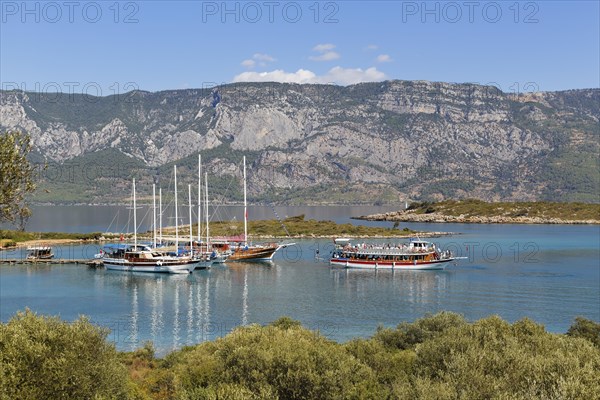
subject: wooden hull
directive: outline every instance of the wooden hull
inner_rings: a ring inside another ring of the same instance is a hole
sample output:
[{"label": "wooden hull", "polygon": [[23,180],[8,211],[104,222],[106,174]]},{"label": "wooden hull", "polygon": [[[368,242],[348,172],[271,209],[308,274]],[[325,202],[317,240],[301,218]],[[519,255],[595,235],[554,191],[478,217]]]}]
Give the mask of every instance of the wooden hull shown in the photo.
[{"label": "wooden hull", "polygon": [[279,250],[280,246],[275,245],[273,246],[259,246],[246,248],[235,249],[233,253],[227,258],[227,262],[232,261],[271,261],[273,257],[277,250]]},{"label": "wooden hull", "polygon": [[329,260],[331,265],[339,266],[349,268],[374,269],[387,269],[410,270],[443,270],[449,262],[454,261],[454,259],[452,258],[440,260],[424,261],[384,261],[364,260],[341,258],[333,258]]}]

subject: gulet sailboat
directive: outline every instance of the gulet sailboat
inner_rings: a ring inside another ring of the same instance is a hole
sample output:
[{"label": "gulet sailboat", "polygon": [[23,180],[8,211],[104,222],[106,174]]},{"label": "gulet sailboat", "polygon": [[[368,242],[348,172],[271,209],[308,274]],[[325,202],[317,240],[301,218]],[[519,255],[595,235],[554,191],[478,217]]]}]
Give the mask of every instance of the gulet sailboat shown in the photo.
[{"label": "gulet sailboat", "polygon": [[268,244],[250,245],[248,242],[248,229],[247,194],[246,159],[244,155],[243,160],[243,185],[244,207],[244,231],[243,242],[239,242],[236,246],[232,246],[233,253],[228,257],[227,261],[271,261],[277,251],[292,244],[266,243]]},{"label": "gulet sailboat", "polygon": [[193,257],[193,254],[183,257],[171,255],[166,255],[156,248],[151,246],[137,243],[137,209],[135,187],[135,179],[133,179],[133,210],[134,228],[133,243],[124,243],[108,244],[104,246],[102,258],[104,266],[109,270],[113,270],[133,272],[174,273],[190,273],[206,261]]}]

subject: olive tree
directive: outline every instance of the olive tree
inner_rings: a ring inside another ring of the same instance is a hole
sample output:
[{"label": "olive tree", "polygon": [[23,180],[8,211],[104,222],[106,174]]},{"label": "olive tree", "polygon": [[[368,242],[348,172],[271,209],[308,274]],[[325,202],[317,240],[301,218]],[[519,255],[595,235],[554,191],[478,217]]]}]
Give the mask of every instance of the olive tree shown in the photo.
[{"label": "olive tree", "polygon": [[24,230],[26,223],[31,215],[31,211],[27,205],[26,195],[35,190],[34,175],[34,168],[26,158],[31,150],[31,143],[29,135],[20,134],[22,133],[15,131],[0,134],[0,222],[8,221],[14,224],[18,224],[20,229]]}]

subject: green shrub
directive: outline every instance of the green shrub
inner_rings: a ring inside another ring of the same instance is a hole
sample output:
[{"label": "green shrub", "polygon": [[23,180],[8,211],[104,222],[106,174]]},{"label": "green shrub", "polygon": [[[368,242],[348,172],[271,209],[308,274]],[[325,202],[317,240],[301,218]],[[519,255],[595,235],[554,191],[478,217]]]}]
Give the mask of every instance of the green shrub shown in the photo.
[{"label": "green shrub", "polygon": [[420,383],[415,386],[418,397],[430,387],[434,392],[449,390],[450,398],[509,398],[514,399],[553,398],[591,399],[600,397],[600,352],[591,343],[545,332],[544,328],[526,319],[511,325],[498,317],[489,317],[468,325],[448,329],[440,335],[417,346],[415,368]]},{"label": "green shrub", "polygon": [[0,239],[0,247],[5,248],[15,247],[16,246],[16,242],[10,239]]},{"label": "green shrub", "polygon": [[108,330],[94,326],[85,318],[81,318],[72,323],[63,322],[59,318],[39,316],[30,311],[18,312],[8,323],[0,325],[0,398],[14,400],[27,399],[124,399],[127,395],[126,369],[120,364],[118,355],[113,345],[106,341]]},{"label": "green shrub", "polygon": [[442,312],[437,314],[427,316],[412,323],[402,322],[394,329],[379,327],[373,339],[380,341],[385,347],[393,349],[405,349],[414,348],[414,346],[425,341],[433,338],[451,328],[464,326],[466,322],[462,316],[458,314],[450,312]]},{"label": "green shrub", "polygon": [[600,349],[600,324],[587,319],[582,317],[576,317],[574,322],[569,329],[567,333],[568,336],[583,338],[593,343],[596,347]]},{"label": "green shrub", "polygon": [[118,354],[106,340],[107,331],[96,327],[83,318],[69,324],[52,317],[40,317],[26,310],[0,326],[0,399],[76,399],[185,400],[362,399],[600,399],[600,350],[597,346],[600,324],[578,316],[566,335],[547,333],[543,326],[526,319],[511,324],[495,316],[468,323],[458,314],[446,312],[424,317],[412,323],[403,322],[394,329],[380,328],[370,339],[355,339],[341,345],[302,327],[298,321],[283,317],[264,327],[256,325],[239,328],[223,338],[178,350],[161,359],[155,358],[153,345],[149,342],[136,351]]},{"label": "green shrub", "polygon": [[[347,352],[342,346],[285,319],[276,321],[273,325],[263,327],[255,325],[237,329],[225,337],[210,343],[205,343],[188,352],[175,367],[180,393],[186,393],[187,398],[214,398],[217,393],[235,391],[236,395],[228,398],[311,399],[377,399],[384,398],[385,392],[378,383],[372,370]],[[255,397],[243,397],[252,392]]]},{"label": "green shrub", "polygon": [[381,341],[373,339],[356,339],[345,344],[346,350],[357,359],[372,369],[375,373],[380,384],[384,385],[393,390],[393,387],[406,386],[413,373],[415,357],[414,351],[410,350],[399,350],[386,348]]}]

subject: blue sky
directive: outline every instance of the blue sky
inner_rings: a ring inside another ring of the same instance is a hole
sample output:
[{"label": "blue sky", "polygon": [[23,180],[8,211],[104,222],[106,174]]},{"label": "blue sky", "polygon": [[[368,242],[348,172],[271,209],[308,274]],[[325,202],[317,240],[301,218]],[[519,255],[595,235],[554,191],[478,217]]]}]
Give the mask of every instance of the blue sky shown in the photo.
[{"label": "blue sky", "polygon": [[150,91],[205,87],[229,82],[265,80],[346,84],[387,79],[421,80],[494,84],[506,92],[600,87],[600,10],[598,1],[477,2],[367,1],[272,1],[226,2],[219,1],[41,2],[1,1],[0,78],[4,90],[17,87],[33,91],[57,91],[108,95],[136,88]]}]

